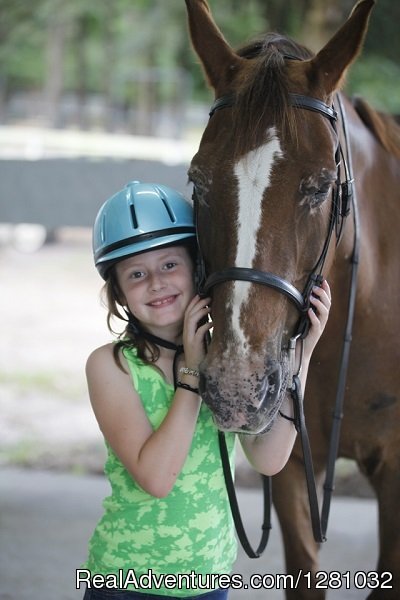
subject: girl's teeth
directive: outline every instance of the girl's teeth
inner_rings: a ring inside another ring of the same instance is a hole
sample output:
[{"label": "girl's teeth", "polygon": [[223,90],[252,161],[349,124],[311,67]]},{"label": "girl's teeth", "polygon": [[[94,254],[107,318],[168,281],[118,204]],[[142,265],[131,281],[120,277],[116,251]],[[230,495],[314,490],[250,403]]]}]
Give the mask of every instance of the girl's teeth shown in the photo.
[{"label": "girl's teeth", "polygon": [[155,306],[159,306],[167,303],[171,301],[171,298],[167,298],[161,301],[157,301],[150,303]]}]

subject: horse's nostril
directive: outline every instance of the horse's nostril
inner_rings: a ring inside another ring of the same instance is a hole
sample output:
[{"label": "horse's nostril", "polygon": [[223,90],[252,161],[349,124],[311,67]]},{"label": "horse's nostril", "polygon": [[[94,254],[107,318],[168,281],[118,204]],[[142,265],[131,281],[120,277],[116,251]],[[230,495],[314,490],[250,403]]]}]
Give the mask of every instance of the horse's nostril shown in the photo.
[{"label": "horse's nostril", "polygon": [[268,374],[267,379],[266,377],[268,384],[268,389],[270,393],[274,393],[276,390],[280,388],[281,378],[281,370],[280,366],[277,366],[272,372]]},{"label": "horse's nostril", "polygon": [[282,372],[279,364],[276,364],[268,370],[263,377],[258,380],[257,391],[257,395],[260,404],[264,402],[267,397],[276,393],[280,389]]},{"label": "horse's nostril", "polygon": [[213,414],[214,420],[218,428],[227,431],[245,431],[249,433],[258,433],[268,428],[276,412],[276,405],[279,399],[282,372],[280,366],[271,361],[268,369],[263,370],[256,376],[235,376],[239,371],[231,371],[228,378],[225,371],[212,373],[206,372],[200,375],[199,387],[202,398],[204,402]]}]

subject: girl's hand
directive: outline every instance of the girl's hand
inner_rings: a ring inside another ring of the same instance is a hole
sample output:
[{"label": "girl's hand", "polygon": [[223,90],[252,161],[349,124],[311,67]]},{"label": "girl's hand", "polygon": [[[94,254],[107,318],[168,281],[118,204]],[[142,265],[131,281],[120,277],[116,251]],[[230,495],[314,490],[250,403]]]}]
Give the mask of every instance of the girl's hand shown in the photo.
[{"label": "girl's hand", "polygon": [[310,299],[312,306],[309,310],[308,313],[311,325],[308,334],[304,340],[304,349],[305,357],[309,359],[317,343],[323,332],[327,322],[331,305],[331,294],[329,286],[325,278],[322,283],[321,287],[314,287]]},{"label": "girl's hand", "polygon": [[[212,322],[208,319],[210,311],[210,306],[211,298],[201,298],[197,294],[189,304],[185,312],[183,332],[183,342],[186,366],[193,369],[198,369],[199,365],[205,356],[205,335],[213,326]],[[206,319],[204,323],[198,324]]]}]

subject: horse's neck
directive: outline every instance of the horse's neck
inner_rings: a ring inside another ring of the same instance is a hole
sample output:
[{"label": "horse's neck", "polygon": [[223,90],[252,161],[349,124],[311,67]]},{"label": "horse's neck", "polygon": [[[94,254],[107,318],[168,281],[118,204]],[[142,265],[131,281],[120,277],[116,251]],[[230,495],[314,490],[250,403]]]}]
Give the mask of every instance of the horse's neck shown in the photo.
[{"label": "horse's neck", "polygon": [[[400,226],[400,159],[385,149],[374,134],[359,117],[352,107],[346,107],[348,130],[360,226],[360,248],[359,285],[363,293],[359,295],[359,302],[369,302],[383,281],[394,280],[395,287],[399,287],[397,272],[397,258],[400,254],[400,237],[398,233]],[[340,279],[340,271],[352,255],[354,240],[354,231],[352,213],[347,219],[342,241],[337,249],[337,257],[334,276]]]}]

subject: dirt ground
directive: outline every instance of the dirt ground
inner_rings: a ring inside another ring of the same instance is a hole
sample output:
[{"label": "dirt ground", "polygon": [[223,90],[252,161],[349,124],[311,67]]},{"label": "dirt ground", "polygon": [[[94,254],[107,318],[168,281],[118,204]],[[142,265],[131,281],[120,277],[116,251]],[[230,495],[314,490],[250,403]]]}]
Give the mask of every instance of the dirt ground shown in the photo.
[{"label": "dirt ground", "polygon": [[[1,335],[0,350],[0,465],[94,473],[102,472],[104,456],[103,442],[88,401],[84,373],[85,361],[92,349],[112,339],[105,324],[106,312],[100,301],[101,281],[92,264],[91,247],[91,232],[87,229],[63,229],[58,231],[54,242],[45,245],[35,252],[27,251],[32,245],[19,243],[18,251],[11,242],[12,235],[0,237],[0,275],[2,291],[0,295]],[[340,461],[338,472],[337,493],[371,497],[371,490],[352,463]],[[239,456],[238,483],[248,487],[258,483],[258,477],[247,468]]]},{"label": "dirt ground", "polygon": [[3,418],[0,422],[0,436],[1,442],[0,459],[3,464],[65,468],[96,468],[92,457],[102,451],[102,442],[88,402],[84,374],[85,361],[91,350],[110,339],[105,324],[105,310],[101,307],[99,297],[101,281],[91,264],[90,234],[89,230],[69,230],[60,233],[59,242],[42,246],[39,251],[32,253],[17,251],[9,243],[0,247],[0,276],[3,284],[0,299],[2,330],[0,353],[0,401]]}]

